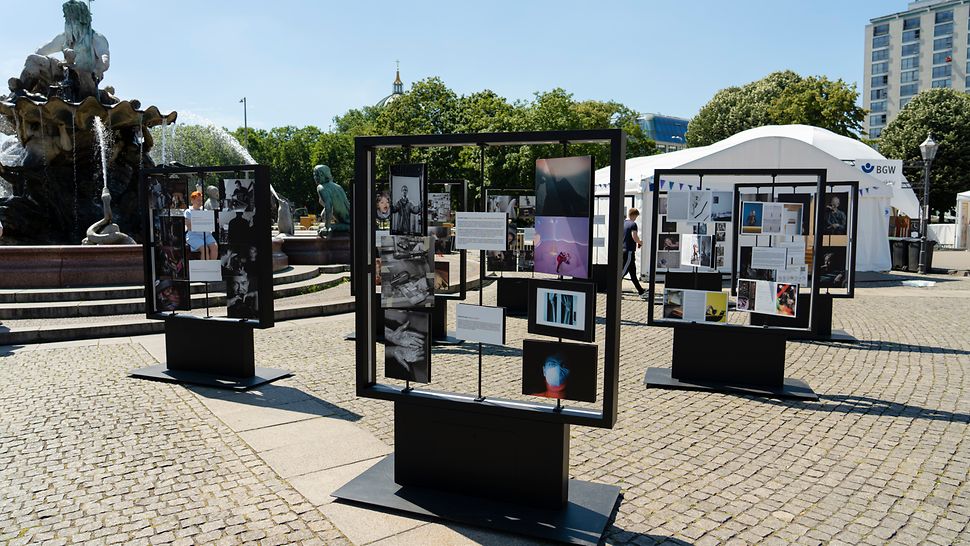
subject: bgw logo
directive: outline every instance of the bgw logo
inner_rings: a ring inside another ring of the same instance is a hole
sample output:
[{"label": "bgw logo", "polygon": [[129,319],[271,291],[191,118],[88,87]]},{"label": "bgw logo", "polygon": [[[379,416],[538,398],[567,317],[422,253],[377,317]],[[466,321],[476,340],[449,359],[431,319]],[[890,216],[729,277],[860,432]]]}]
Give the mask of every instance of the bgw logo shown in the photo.
[{"label": "bgw logo", "polygon": [[862,171],[868,174],[872,172],[873,171],[875,167],[871,164],[868,162],[861,166]]}]

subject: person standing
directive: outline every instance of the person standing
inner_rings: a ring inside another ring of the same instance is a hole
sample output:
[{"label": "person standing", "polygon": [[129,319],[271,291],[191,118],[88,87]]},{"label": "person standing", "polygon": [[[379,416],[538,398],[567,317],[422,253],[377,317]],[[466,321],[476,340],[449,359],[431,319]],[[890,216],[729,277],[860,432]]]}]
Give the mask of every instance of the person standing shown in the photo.
[{"label": "person standing", "polygon": [[628,213],[628,219],[624,221],[624,240],[623,238],[624,262],[623,269],[621,275],[621,279],[629,273],[634,286],[641,298],[645,297],[645,291],[640,284],[638,279],[635,261],[635,254],[637,249],[642,247],[642,242],[638,235],[638,231],[636,220],[639,216],[639,211],[635,208],[631,208]]}]

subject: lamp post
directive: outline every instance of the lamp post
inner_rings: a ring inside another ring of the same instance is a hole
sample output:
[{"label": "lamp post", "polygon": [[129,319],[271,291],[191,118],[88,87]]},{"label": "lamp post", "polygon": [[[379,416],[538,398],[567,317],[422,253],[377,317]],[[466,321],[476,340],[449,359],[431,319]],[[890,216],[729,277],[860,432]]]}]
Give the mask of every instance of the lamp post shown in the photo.
[{"label": "lamp post", "polygon": [[248,131],[247,108],[247,98],[243,97],[239,102],[243,104],[244,108],[244,147],[248,149]]},{"label": "lamp post", "polygon": [[935,158],[939,145],[933,138],[931,134],[928,134],[927,138],[920,146],[921,155],[924,161],[924,166],[923,181],[924,185],[923,196],[922,218],[920,226],[920,250],[918,270],[919,274],[927,274],[927,225],[929,221],[929,200],[931,164]]}]

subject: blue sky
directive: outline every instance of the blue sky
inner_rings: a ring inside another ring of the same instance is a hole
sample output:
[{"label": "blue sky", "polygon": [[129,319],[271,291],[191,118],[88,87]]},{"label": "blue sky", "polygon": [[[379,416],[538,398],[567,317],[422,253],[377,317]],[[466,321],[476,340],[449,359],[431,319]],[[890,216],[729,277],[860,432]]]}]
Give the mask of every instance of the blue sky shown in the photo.
[{"label": "blue sky", "polygon": [[[535,91],[563,87],[580,99],[615,99],[639,111],[691,117],[718,89],[755,80],[774,70],[791,69],[803,74],[821,74],[862,84],[864,27],[870,18],[906,9],[906,0],[718,1],[522,1],[450,2],[425,0],[352,2],[224,0],[94,0],[94,25],[111,43],[112,63],[104,81],[125,98],[135,98],[166,110],[189,111],[231,128],[242,125],[242,95],[248,98],[250,127],[313,124],[327,130],[333,116],[352,108],[374,103],[390,92],[395,60],[399,59],[406,88],[415,80],[435,75],[462,95],[487,88],[509,99],[529,99]],[[0,1],[5,20],[24,24],[3,23],[0,35],[0,75],[5,79],[19,74],[25,56],[62,30],[61,0]]]}]

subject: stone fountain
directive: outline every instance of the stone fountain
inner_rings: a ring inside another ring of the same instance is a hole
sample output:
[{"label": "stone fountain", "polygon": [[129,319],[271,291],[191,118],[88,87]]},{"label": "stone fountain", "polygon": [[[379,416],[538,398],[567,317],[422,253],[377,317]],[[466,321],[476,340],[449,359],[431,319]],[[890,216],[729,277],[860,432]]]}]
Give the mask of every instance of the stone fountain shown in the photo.
[{"label": "stone fountain", "polygon": [[141,230],[137,187],[140,168],[154,166],[148,154],[153,145],[149,127],[176,122],[177,113],[162,114],[156,107],[142,108],[138,100],[120,100],[112,87],[99,87],[111,62],[107,39],[92,29],[91,14],[85,1],[69,0],[63,4],[65,31],[27,57],[21,75],[9,79],[9,94],[0,98],[0,131],[5,130],[16,139],[0,137],[0,177],[6,181],[7,189],[0,187],[0,218],[5,228],[0,245],[76,245],[84,239],[87,244],[123,244],[132,240],[125,233],[138,238]]}]

